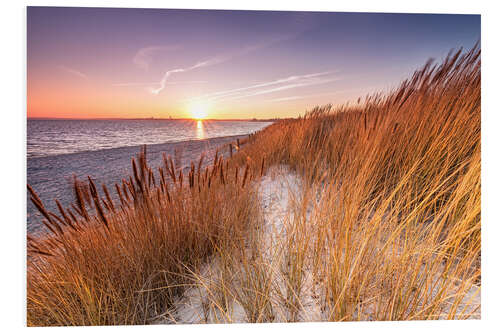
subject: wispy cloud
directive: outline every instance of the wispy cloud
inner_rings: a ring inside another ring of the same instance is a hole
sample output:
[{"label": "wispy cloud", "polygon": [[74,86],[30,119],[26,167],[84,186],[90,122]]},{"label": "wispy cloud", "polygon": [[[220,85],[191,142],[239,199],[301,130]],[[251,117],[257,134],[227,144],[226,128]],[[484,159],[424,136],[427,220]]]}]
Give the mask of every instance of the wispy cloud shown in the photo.
[{"label": "wispy cloud", "polygon": [[[163,91],[167,85],[173,84],[190,83],[198,83],[206,81],[179,81],[175,82],[171,80],[172,75],[191,71],[196,69],[213,66],[227,62],[237,57],[243,56],[254,51],[268,47],[281,42],[295,38],[298,34],[288,34],[290,35],[274,36],[255,44],[249,45],[238,50],[218,55],[196,63],[190,66],[168,70],[164,73],[159,82],[134,82],[116,83],[112,86],[146,86],[148,91],[152,94],[157,95]],[[165,46],[150,46],[139,49],[133,58],[133,63],[141,69],[148,70],[155,56],[162,51],[175,51],[181,48],[179,45]]]},{"label": "wispy cloud", "polygon": [[216,92],[195,97],[193,100],[228,101],[229,100],[240,99],[287,90],[297,88],[315,85],[325,84],[339,80],[341,78],[334,76],[337,71],[328,71],[301,75],[295,75],[271,81],[256,84],[245,87],[222,91]]},{"label": "wispy cloud", "polygon": [[195,65],[185,68],[179,68],[167,71],[163,76],[159,83],[156,83],[160,86],[157,88],[151,88],[150,91],[153,94],[157,95],[166,87],[168,79],[169,79],[172,74],[186,72],[199,68],[204,67],[210,66],[223,62],[223,59],[213,58],[208,60],[196,63]]},{"label": "wispy cloud", "polygon": [[313,97],[326,96],[332,96],[338,93],[340,91],[333,91],[329,92],[316,94],[302,95],[295,95],[278,98],[270,99],[266,101],[268,102],[281,102],[295,100],[304,99]]},{"label": "wispy cloud", "polygon": [[298,81],[322,76],[332,74],[333,72],[328,71],[324,72],[302,75],[296,75],[267,82],[260,83],[241,88],[239,88],[211,93],[207,94],[197,97],[197,99],[217,99],[222,98],[233,95],[237,95],[247,91],[272,86],[288,83],[294,81]]},{"label": "wispy cloud", "polygon": [[252,52],[295,37],[295,35],[288,35],[286,36],[274,37],[261,42],[256,44],[246,46],[239,50],[216,56],[203,61],[198,62],[192,66],[183,68],[178,68],[171,70],[166,71],[163,76],[159,83],[157,88],[151,88],[150,91],[151,93],[156,95],[160,93],[165,87],[169,79],[173,74],[186,72],[191,71],[195,69],[212,66],[230,61],[234,58],[242,56]]},{"label": "wispy cloud", "polygon": [[304,96],[291,96],[279,98],[271,99],[267,101],[270,102],[279,102],[295,100],[302,99],[313,96],[315,95],[308,96],[310,95],[306,95]]},{"label": "wispy cloud", "polygon": [[153,60],[154,56],[161,52],[175,51],[181,48],[179,45],[158,45],[156,46],[150,46],[139,49],[134,56],[132,60],[135,65],[140,68],[144,70],[148,70]]},{"label": "wispy cloud", "polygon": [[[126,82],[124,83],[116,83],[112,84],[113,86],[122,87],[144,86],[153,86],[158,84],[158,82]],[[194,80],[190,81],[170,81],[166,82],[166,85],[174,85],[193,84],[203,84],[209,82],[207,81],[197,80]]]},{"label": "wispy cloud", "polygon": [[88,79],[88,76],[85,74],[79,71],[69,67],[63,65],[59,65],[58,68],[63,71],[86,80]]}]

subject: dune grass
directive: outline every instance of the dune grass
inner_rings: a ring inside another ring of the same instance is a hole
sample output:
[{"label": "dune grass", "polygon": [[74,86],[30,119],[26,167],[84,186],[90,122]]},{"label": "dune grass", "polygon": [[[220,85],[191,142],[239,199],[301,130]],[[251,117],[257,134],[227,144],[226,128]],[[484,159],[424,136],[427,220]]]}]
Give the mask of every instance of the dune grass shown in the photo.
[{"label": "dune grass", "polygon": [[76,202],[70,209],[61,208],[59,216],[46,211],[32,189],[32,201],[39,207],[46,219],[45,223],[51,233],[42,237],[28,239],[28,325],[98,325],[145,324],[166,311],[189,282],[187,274],[201,264],[220,246],[229,240],[241,239],[255,208],[251,187],[247,186],[248,171],[237,179],[235,170],[230,173],[221,157],[216,158],[212,165],[201,171],[201,159],[197,167],[193,164],[187,177],[183,176],[182,171],[177,172],[171,158],[165,159],[165,165],[160,168],[158,180],[146,162],[146,155],[144,150],[133,163],[133,177],[116,186],[120,199],[120,204],[112,202],[107,189],[103,188],[105,195],[101,197],[93,181],[89,177],[88,184],[75,180],[74,187]]},{"label": "dune grass", "polygon": [[[61,207],[58,214],[47,212],[33,190],[32,201],[41,210],[50,234],[28,238],[28,325],[106,325],[151,323],[175,313],[175,303],[188,288],[197,287],[207,291],[205,321],[233,322],[231,304],[240,305],[248,322],[319,320],[337,321],[365,320],[463,319],[480,316],[480,306],[476,301],[481,282],[480,133],[481,92],[480,49],[476,47],[466,53],[452,52],[439,66],[429,62],[391,93],[370,95],[352,105],[317,107],[299,119],[279,121],[238,144],[229,146],[231,157],[227,160],[217,156],[212,165],[202,169],[202,163],[192,163],[190,174],[183,176],[168,157],[159,171],[148,168],[145,150],[133,164],[132,178],[116,186],[121,202],[113,202],[107,189],[100,191],[90,178],[86,183],[75,181],[75,204],[68,208]],[[286,165],[303,180],[286,220],[286,232],[275,241],[267,242],[257,190],[259,181],[274,165]],[[310,316],[310,305],[304,296],[311,287],[317,292],[318,316]],[[203,275],[204,266],[216,260],[218,269],[215,279]],[[209,321],[211,308],[217,315]]]},{"label": "dune grass", "polygon": [[[297,208],[300,213],[293,216],[298,230],[287,236],[293,240],[283,244],[303,268],[308,264],[314,273],[313,279],[321,286],[326,320],[395,320],[453,318],[466,318],[474,312],[477,318],[477,304],[464,304],[467,293],[479,292],[480,272],[480,50],[475,48],[466,53],[451,53],[439,67],[429,62],[391,94],[370,96],[353,106],[315,108],[302,119],[274,124],[259,135],[250,147],[264,155],[269,164],[287,164],[306,179],[305,193]],[[304,268],[298,269],[292,265],[289,272],[296,281],[303,281]],[[305,205],[310,205],[311,212],[306,215]],[[311,259],[301,262],[306,255]]]}]

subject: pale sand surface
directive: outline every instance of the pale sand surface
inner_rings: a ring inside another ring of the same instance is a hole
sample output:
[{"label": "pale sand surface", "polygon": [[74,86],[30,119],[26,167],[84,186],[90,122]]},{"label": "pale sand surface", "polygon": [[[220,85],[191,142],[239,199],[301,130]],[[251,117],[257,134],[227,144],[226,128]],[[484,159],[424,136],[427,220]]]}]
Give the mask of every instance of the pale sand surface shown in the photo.
[{"label": "pale sand surface", "polygon": [[[280,254],[271,253],[272,244],[285,236],[286,230],[285,225],[291,203],[291,198],[296,194],[300,194],[300,178],[285,167],[271,169],[261,180],[257,185],[259,189],[260,201],[264,219],[263,228],[264,244],[263,248],[265,252],[263,256],[270,266],[277,267]],[[216,296],[209,291],[211,282],[216,281],[217,274],[220,270],[217,260],[213,260],[202,268],[198,286],[188,289],[176,305],[176,310],[168,315],[167,322],[184,323],[215,323],[226,322],[241,323],[248,322],[247,316],[242,305],[233,299],[227,311],[221,311],[210,300]],[[286,309],[279,309],[275,307],[276,315],[275,321],[279,322],[286,321]],[[280,279],[277,277],[273,280],[278,284]]]},{"label": "pale sand surface", "polygon": [[[260,203],[264,218],[262,230],[262,259],[272,282],[271,300],[279,300],[286,292],[286,281],[280,270],[283,264],[283,254],[279,250],[279,244],[286,239],[287,232],[292,226],[292,212],[293,202],[300,199],[302,192],[302,180],[285,166],[271,168],[258,184]],[[243,307],[234,295],[228,295],[225,309],[221,308],[214,291],[221,273],[220,263],[214,259],[200,269],[199,276],[194,287],[190,287],[177,302],[174,310],[168,314],[158,323],[177,323],[181,324],[206,323],[242,323],[249,322],[248,317]],[[314,281],[310,265],[306,264],[303,274],[303,284],[300,294],[300,308],[294,319],[301,321],[328,321],[328,314],[323,310],[321,302],[322,296]],[[462,313],[472,319],[480,319],[480,304],[481,298],[480,287],[473,286],[460,302],[456,313]],[[290,320],[291,314],[288,309],[278,301],[273,302],[274,317],[265,322],[285,322]],[[445,308],[439,319],[447,319],[447,314],[450,310],[454,298],[450,298],[450,305]],[[373,307],[367,306],[363,308],[364,317],[370,318]],[[237,286],[239,281],[233,281]]]}]

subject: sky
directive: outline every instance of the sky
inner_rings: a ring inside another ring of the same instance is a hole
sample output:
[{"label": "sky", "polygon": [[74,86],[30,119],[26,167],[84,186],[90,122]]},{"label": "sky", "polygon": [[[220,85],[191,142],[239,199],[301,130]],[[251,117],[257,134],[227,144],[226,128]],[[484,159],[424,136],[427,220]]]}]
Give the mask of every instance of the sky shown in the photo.
[{"label": "sky", "polygon": [[27,7],[27,116],[56,118],[188,118],[233,119],[295,117],[318,105],[330,104],[339,105],[373,93],[393,89],[429,59],[442,60],[451,49],[470,48],[480,39],[480,15],[351,13],[327,12],[243,11],[57,7]]}]

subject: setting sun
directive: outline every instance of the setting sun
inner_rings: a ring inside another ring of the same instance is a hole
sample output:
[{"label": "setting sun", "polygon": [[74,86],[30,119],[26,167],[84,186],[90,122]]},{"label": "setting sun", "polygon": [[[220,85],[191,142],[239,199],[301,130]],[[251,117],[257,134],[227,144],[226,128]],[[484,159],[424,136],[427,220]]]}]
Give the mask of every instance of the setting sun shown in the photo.
[{"label": "setting sun", "polygon": [[201,120],[206,118],[208,115],[208,113],[210,106],[208,103],[199,101],[198,102],[194,102],[189,105],[189,111],[193,119]]}]

